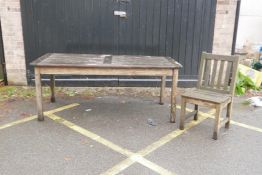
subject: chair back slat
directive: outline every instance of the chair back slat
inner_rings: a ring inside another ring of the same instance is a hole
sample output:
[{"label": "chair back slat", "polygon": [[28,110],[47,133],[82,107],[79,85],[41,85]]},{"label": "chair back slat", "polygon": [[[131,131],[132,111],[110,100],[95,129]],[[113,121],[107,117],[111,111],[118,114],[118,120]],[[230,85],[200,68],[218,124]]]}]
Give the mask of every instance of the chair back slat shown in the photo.
[{"label": "chair back slat", "polygon": [[234,94],[235,83],[236,77],[237,68],[239,63],[239,57],[237,56],[232,56],[216,55],[204,52],[203,54],[202,52],[200,67],[199,71],[198,86],[199,89],[204,89],[212,91],[217,92],[228,94]]},{"label": "chair back slat", "polygon": [[206,61],[204,57],[205,57],[205,56],[204,52],[201,56],[200,66],[199,69],[199,73],[198,78],[197,87],[201,87],[203,82],[203,78],[205,69],[204,68],[206,64]]},{"label": "chair back slat", "polygon": [[213,60],[213,69],[211,77],[211,87],[214,87],[216,78],[217,78],[216,73],[217,75],[218,62],[220,61],[216,60]]},{"label": "chair back slat", "polygon": [[211,60],[207,59],[206,62],[205,67],[206,67],[205,71],[204,80],[203,84],[204,82],[204,87],[208,87],[210,83],[210,78],[211,64]]},{"label": "chair back slat", "polygon": [[[219,71],[219,75],[222,75],[224,71],[224,70],[225,66],[224,68],[225,62],[224,60],[221,60],[220,65]],[[217,88],[220,88],[222,83],[222,76],[219,76],[217,82]]]},{"label": "chair back slat", "polygon": [[229,90],[230,81],[230,77],[232,68],[232,62],[227,62],[226,71],[224,82],[223,85],[224,83],[224,90],[227,91]]}]

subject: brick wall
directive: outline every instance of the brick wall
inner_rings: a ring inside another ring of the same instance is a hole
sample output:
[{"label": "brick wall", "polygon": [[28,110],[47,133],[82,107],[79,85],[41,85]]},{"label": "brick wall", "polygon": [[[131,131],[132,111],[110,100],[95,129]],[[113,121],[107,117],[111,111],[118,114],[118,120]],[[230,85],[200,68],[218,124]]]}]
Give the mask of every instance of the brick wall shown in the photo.
[{"label": "brick wall", "polygon": [[234,29],[235,17],[237,2],[237,0],[217,0],[217,11],[216,15],[215,28],[213,46],[213,53],[220,54],[225,54],[230,55],[232,46]]},{"label": "brick wall", "polygon": [[2,29],[2,34],[4,46],[5,57],[8,82],[11,85],[25,85],[27,84],[26,75],[25,56],[24,51],[24,46],[22,30],[21,16],[20,5],[20,0],[0,0],[0,13]]}]

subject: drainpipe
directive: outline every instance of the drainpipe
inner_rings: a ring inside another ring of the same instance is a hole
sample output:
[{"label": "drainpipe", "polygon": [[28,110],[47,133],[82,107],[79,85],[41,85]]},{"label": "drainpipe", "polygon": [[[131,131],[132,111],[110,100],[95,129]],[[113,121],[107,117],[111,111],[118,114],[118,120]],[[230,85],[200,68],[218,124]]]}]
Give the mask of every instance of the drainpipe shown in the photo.
[{"label": "drainpipe", "polygon": [[1,56],[0,54],[0,66],[2,66],[3,73],[4,79],[4,84],[7,85],[8,85],[7,76],[6,69],[5,64],[6,66],[5,61],[4,53],[3,40],[2,35],[1,20],[0,22],[0,47],[3,47],[1,48],[0,48],[2,51],[1,53],[0,51]]},{"label": "drainpipe", "polygon": [[241,0],[238,0],[237,3],[236,11],[235,20],[234,28],[233,41],[232,46],[231,55],[234,55],[235,53],[236,44],[237,36],[238,27],[240,12]]}]

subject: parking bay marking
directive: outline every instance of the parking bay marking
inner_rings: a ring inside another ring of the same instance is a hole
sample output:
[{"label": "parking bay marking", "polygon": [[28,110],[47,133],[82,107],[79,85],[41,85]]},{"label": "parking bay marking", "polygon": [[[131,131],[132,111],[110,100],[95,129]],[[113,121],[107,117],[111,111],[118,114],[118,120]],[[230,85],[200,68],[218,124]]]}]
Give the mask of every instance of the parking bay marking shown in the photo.
[{"label": "parking bay marking", "polygon": [[262,132],[262,129],[260,128],[249,125],[242,123],[234,121],[231,120],[230,123],[244,128],[255,131],[260,132]]},{"label": "parking bay marking", "polygon": [[[257,127],[250,125],[239,122],[232,120],[230,120],[230,123],[234,125],[238,126],[251,130],[258,132],[261,132],[262,134],[262,128]],[[207,114],[209,117],[210,118],[214,119],[214,116],[207,113],[203,113],[202,111],[202,114]],[[187,108],[187,111],[191,112],[194,110],[188,110]],[[177,106],[178,109],[180,109],[180,106]],[[201,113],[200,111],[199,113]],[[221,120],[223,120],[222,118]]]},{"label": "parking bay marking", "polygon": [[148,160],[147,160],[140,155],[138,155],[134,153],[127,149],[121,147],[108,140],[107,140],[100,136],[77,125],[57,115],[51,113],[46,115],[48,117],[56,122],[57,122],[64,125],[69,128],[93,140],[104,145],[109,148],[132,159],[134,163],[135,162],[138,162],[147,167],[155,171],[160,174],[164,174],[168,175],[170,174],[174,175],[175,174],[171,172]]},{"label": "parking bay marking", "polygon": [[[148,146],[144,149],[138,152],[139,153],[134,153],[115,144],[95,134],[88,131],[82,128],[83,130],[80,129],[78,132],[84,135],[88,133],[91,139],[95,140],[102,144],[107,146],[110,145],[110,148],[118,152],[127,156],[128,158],[111,168],[103,174],[116,174],[120,172],[137,162],[161,174],[173,174],[173,173],[146,159],[143,157],[150,153],[169,142],[189,129],[196,125],[200,123],[207,118],[214,118],[211,113],[198,112],[204,118],[199,118],[199,120],[190,122],[187,126],[184,131],[176,130],[163,137],[159,140]],[[64,106],[48,111],[44,112],[44,115],[47,115],[50,119],[50,115],[56,118],[56,120],[61,123],[67,121],[60,117],[54,115],[53,113],[59,112],[68,109],[72,108],[79,105],[78,103],[74,103],[69,105]],[[30,121],[36,119],[38,115],[34,115],[26,118],[9,123],[0,126],[0,130]],[[230,120],[232,124],[248,129],[259,132],[262,132],[262,129],[257,127],[252,126],[242,123]],[[72,127],[71,129],[77,126],[67,120],[68,127]],[[188,112],[193,110],[187,109]],[[177,108],[181,108],[178,105]],[[213,111],[215,110],[210,110]]]},{"label": "parking bay marking", "polygon": [[[180,130],[178,129],[172,132],[161,138],[157,141],[155,142],[143,149],[138,152],[137,155],[140,155],[142,158],[147,155],[171,141],[175,138],[181,135],[188,130],[204,121],[204,120],[208,118],[213,114],[215,110],[211,110],[207,113],[199,112],[199,117],[198,121],[192,121],[188,124],[186,125],[184,130]],[[102,175],[108,175],[117,174],[124,170],[136,162],[138,162],[143,165],[145,166],[144,164],[138,161],[135,161],[131,158],[133,157],[130,157],[122,161],[106,171],[107,172],[102,173]],[[193,110],[187,109],[187,111],[191,111]],[[152,169],[152,167],[148,167],[151,169]],[[159,173],[162,174],[166,174],[164,173]],[[180,108],[180,106],[177,107]]]},{"label": "parking bay marking", "polygon": [[[23,123],[33,120],[37,118],[37,115],[32,115],[34,116],[30,116],[23,119],[17,120],[13,122],[8,123],[1,126],[0,125],[0,130],[3,129],[17,125]],[[262,128],[257,127],[249,125],[239,122],[238,122],[231,120],[231,124],[232,124],[248,129],[259,132],[262,132]],[[78,103],[75,103],[61,107],[48,111],[44,112],[44,115],[58,112],[71,108],[72,108],[79,105]],[[214,119],[214,117],[210,115],[209,117]],[[180,106],[177,106],[177,108],[180,108]],[[191,111],[193,110],[189,110],[187,111]],[[207,114],[206,112],[205,114]]]},{"label": "parking bay marking", "polygon": [[[0,125],[0,130],[3,129],[14,126],[20,124],[33,120],[37,118],[37,115],[32,115],[34,116],[27,117],[23,119],[17,120],[13,122],[8,123],[1,126]],[[57,112],[58,112],[68,109],[72,108],[79,105],[78,103],[74,103],[69,105],[64,106],[48,111],[44,112],[44,115],[51,114]]]},{"label": "parking bay marking", "polygon": [[[261,132],[262,134],[262,128],[257,127],[249,125],[239,122],[232,120],[230,120],[230,124],[231,124],[245,128],[251,130],[258,132]],[[214,116],[211,115],[208,117],[214,119]],[[221,120],[223,120],[222,118]]]},{"label": "parking bay marking", "polygon": [[[178,130],[178,129],[163,137],[159,140],[148,146],[144,149],[138,152],[139,153],[134,153],[111,142],[94,133],[91,132],[81,127],[54,114],[48,114],[47,116],[53,120],[66,126],[73,130],[102,144],[113,150],[126,156],[131,160],[123,161],[122,164],[115,169],[114,167],[110,169],[106,172],[103,174],[116,174],[120,171],[122,171],[133,164],[133,163],[137,162],[161,174],[174,174],[169,171],[150,161],[145,159],[144,156],[145,156],[150,153],[169,142],[189,129],[196,125],[200,123],[204,120],[209,117],[208,114],[199,112],[200,116],[198,121],[193,121],[189,123],[185,129],[186,130]],[[213,112],[215,110],[211,110],[213,114]]]}]

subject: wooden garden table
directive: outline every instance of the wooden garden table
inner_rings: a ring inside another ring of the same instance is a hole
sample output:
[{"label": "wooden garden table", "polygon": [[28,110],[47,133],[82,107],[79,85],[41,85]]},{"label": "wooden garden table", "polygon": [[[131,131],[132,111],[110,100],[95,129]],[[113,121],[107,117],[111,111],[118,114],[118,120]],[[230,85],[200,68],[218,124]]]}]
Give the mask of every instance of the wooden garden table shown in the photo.
[{"label": "wooden garden table", "polygon": [[35,74],[36,100],[37,104],[38,120],[41,121],[44,121],[42,100],[42,95],[41,74],[50,75],[51,102],[55,102],[55,92],[54,94],[55,80],[54,75],[108,75],[117,76],[121,75],[128,76],[160,76],[162,79],[160,97],[160,104],[163,104],[163,99],[165,95],[166,76],[171,76],[172,78],[171,104],[170,121],[175,123],[176,113],[176,95],[177,89],[178,71],[181,66],[178,62],[168,57],[142,56],[118,55],[109,55],[87,54],[73,54],[49,53],[40,57],[31,63],[32,66],[34,66]]}]

